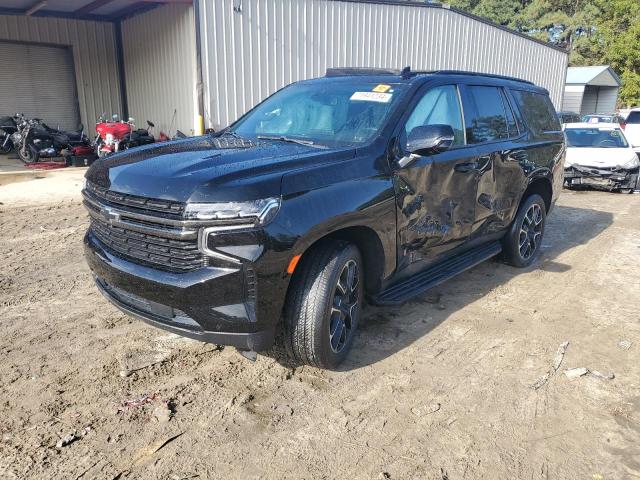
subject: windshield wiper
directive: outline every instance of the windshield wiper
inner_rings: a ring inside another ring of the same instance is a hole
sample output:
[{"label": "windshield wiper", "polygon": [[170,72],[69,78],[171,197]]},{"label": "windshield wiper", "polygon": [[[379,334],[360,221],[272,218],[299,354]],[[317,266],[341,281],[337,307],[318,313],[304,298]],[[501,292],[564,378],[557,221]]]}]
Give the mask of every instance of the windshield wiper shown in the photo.
[{"label": "windshield wiper", "polygon": [[309,140],[298,139],[284,136],[268,136],[260,135],[255,138],[262,140],[268,140],[279,141],[298,144],[308,146],[313,146],[317,148],[327,148],[323,146],[317,145],[313,141]]}]

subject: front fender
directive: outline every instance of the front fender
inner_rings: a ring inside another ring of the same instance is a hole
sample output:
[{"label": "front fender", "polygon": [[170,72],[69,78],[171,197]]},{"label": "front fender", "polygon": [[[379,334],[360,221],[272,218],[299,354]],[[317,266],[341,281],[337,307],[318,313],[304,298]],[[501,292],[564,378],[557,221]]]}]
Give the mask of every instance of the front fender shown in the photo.
[{"label": "front fender", "polygon": [[302,254],[316,242],[327,236],[348,228],[356,227],[368,229],[375,233],[382,247],[384,259],[380,259],[384,264],[383,273],[385,277],[395,269],[396,261],[396,222],[393,185],[390,178],[379,177],[346,181],[297,194],[283,200],[283,204],[278,217],[291,236],[291,255]]}]

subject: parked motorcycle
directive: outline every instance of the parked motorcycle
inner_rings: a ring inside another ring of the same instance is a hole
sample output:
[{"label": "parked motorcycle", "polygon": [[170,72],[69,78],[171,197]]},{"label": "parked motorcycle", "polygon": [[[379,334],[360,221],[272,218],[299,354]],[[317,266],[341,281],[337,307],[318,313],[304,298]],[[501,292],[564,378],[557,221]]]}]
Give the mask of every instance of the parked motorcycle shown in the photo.
[{"label": "parked motorcycle", "polygon": [[154,143],[155,139],[149,130],[156,125],[147,120],[148,129],[136,129],[134,118],[129,118],[126,122],[118,119],[118,115],[113,115],[111,119],[107,121],[103,115],[99,119],[96,125],[96,130],[97,134],[94,141],[94,144],[97,155],[101,158],[113,153],[138,146]]},{"label": "parked motorcycle", "polygon": [[22,114],[17,113],[12,116],[4,116],[0,117],[0,154],[9,154],[14,148],[14,144],[12,139],[12,135],[18,132],[18,122],[20,122],[22,118]]},{"label": "parked motorcycle", "polygon": [[79,131],[71,132],[67,132],[49,127],[45,122],[37,118],[27,120],[23,120],[19,126],[18,131],[12,137],[13,142],[17,149],[19,158],[25,163],[32,163],[36,162],[41,158],[47,158],[63,156],[76,147],[88,146],[88,138],[84,135],[82,127]]}]

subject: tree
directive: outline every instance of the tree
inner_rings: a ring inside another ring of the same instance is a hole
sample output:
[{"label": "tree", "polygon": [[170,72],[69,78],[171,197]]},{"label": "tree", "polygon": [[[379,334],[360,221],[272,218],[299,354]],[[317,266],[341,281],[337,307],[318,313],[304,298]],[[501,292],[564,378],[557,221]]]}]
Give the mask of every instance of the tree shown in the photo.
[{"label": "tree", "polygon": [[518,15],[525,5],[530,0],[451,0],[449,5],[488,19],[501,25],[517,28]]},{"label": "tree", "polygon": [[592,38],[596,31],[596,25],[600,12],[598,7],[593,3],[597,0],[531,0],[523,10],[521,16],[522,30],[540,39],[551,42],[568,50],[570,55],[570,64],[575,65],[590,64],[594,55],[593,51]]},{"label": "tree", "polygon": [[622,85],[620,93],[620,104],[625,105],[640,105],[640,6],[637,0],[596,0],[601,13],[598,20],[597,33],[595,44],[600,62],[611,65],[614,70],[620,74]]}]

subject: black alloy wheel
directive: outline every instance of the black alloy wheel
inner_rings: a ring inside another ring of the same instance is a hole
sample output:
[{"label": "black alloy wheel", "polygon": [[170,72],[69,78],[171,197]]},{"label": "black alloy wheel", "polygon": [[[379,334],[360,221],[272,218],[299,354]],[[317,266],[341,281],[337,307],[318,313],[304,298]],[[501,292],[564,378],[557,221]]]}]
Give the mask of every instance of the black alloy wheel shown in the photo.
[{"label": "black alloy wheel", "polygon": [[537,252],[542,238],[543,228],[543,217],[542,208],[538,203],[533,203],[528,209],[524,216],[520,229],[519,238],[519,248],[520,256],[526,261]]},{"label": "black alloy wheel", "polygon": [[509,230],[502,241],[503,245],[503,257],[506,262],[516,267],[526,267],[532,264],[540,253],[542,242],[544,235],[546,220],[546,206],[544,201],[540,195],[536,194],[532,194],[522,201],[515,218]]},{"label": "black alloy wheel", "polygon": [[358,294],[359,276],[359,271],[357,263],[353,260],[349,260],[344,266],[336,284],[329,325],[329,341],[331,348],[334,353],[339,354],[349,342],[355,330],[359,312],[359,298]]}]

